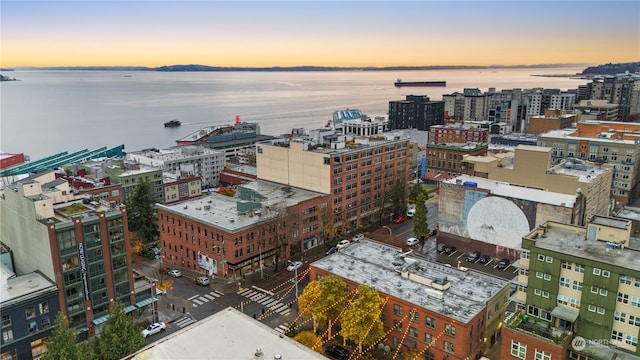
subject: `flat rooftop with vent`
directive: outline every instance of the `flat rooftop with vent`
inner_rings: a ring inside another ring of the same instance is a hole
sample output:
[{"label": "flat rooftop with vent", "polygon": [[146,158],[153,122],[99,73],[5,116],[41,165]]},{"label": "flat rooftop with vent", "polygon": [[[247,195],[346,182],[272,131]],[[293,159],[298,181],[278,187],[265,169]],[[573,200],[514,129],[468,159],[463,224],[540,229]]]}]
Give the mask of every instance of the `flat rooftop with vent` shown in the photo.
[{"label": "flat rooftop with vent", "polygon": [[401,299],[434,312],[439,313],[466,324],[481,311],[489,300],[508,285],[509,281],[471,270],[461,270],[414,256],[411,251],[404,253],[399,248],[368,239],[364,239],[311,264],[311,266],[356,283],[365,284],[379,292]]}]

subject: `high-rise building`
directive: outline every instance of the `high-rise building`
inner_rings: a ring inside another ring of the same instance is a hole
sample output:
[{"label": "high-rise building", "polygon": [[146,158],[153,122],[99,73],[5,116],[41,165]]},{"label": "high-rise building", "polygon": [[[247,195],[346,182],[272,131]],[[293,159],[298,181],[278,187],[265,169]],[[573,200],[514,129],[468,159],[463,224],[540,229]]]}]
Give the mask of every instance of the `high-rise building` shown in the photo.
[{"label": "high-rise building", "polygon": [[47,277],[55,281],[59,291],[60,310],[68,316],[71,326],[77,329],[84,338],[92,337],[99,332],[107,318],[114,301],[121,301],[127,313],[132,313],[136,316],[148,310],[156,300],[152,295],[153,288],[150,283],[145,287],[135,287],[131,265],[131,247],[129,242],[126,209],[111,202],[99,201],[74,194],[66,180],[56,179],[53,171],[47,171],[18,181],[4,188],[0,203],[0,238],[11,250],[15,263],[16,274],[21,275],[38,270]]},{"label": "high-rise building", "polygon": [[429,131],[430,126],[435,125],[444,125],[444,117],[445,105],[444,101],[431,101],[428,96],[407,95],[405,100],[389,101],[389,120],[391,129],[416,129],[422,131]]}]

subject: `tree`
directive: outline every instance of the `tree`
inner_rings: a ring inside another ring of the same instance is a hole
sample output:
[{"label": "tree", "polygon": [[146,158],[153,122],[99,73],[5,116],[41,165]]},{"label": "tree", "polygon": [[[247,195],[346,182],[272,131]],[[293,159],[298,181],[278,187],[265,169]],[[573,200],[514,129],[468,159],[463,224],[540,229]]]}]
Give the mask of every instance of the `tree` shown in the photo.
[{"label": "tree", "polygon": [[321,295],[320,301],[321,305],[320,312],[326,318],[328,325],[328,337],[331,338],[332,323],[334,323],[340,316],[345,308],[348,304],[348,297],[349,293],[347,291],[345,282],[340,278],[336,276],[328,276],[321,279],[319,284]]},{"label": "tree", "polygon": [[346,343],[346,339],[352,339],[358,346],[359,353],[362,353],[364,347],[370,347],[376,344],[384,335],[384,331],[381,316],[381,312],[385,302],[380,297],[377,291],[364,284],[358,286],[357,292],[358,296],[343,314],[341,324],[341,334],[343,337],[343,342]]},{"label": "tree", "polygon": [[416,202],[420,194],[424,193],[424,189],[421,183],[415,183],[410,186],[408,196],[409,202]]},{"label": "tree", "polygon": [[52,333],[52,337],[45,341],[47,352],[42,359],[45,360],[82,360],[87,358],[84,353],[81,353],[79,347],[76,345],[77,341],[77,329],[69,327],[69,320],[62,312],[58,312],[55,320],[54,329]]},{"label": "tree", "polygon": [[143,180],[139,182],[135,190],[126,203],[127,205],[128,223],[130,231],[137,232],[144,243],[149,243],[155,241],[159,236],[159,232],[158,221],[155,206],[155,200],[152,188],[148,182]]},{"label": "tree", "polygon": [[97,359],[102,360],[113,360],[120,359],[141,349],[145,344],[145,342],[140,329],[134,325],[133,318],[127,315],[121,302],[117,301],[113,308],[105,326],[96,338],[94,344]]},{"label": "tree", "polygon": [[322,349],[322,345],[318,336],[314,332],[308,331],[303,331],[296,335],[293,339],[298,342],[307,347],[319,353]]},{"label": "tree", "polygon": [[392,190],[391,188],[392,193],[392,197],[393,209],[394,213],[399,214],[403,214],[406,210],[406,183],[404,177],[398,177],[393,185]]},{"label": "tree", "polygon": [[413,219],[414,235],[422,240],[423,237],[428,238],[430,232],[429,225],[427,221],[427,215],[426,202],[427,196],[423,191],[418,197],[416,201],[416,211]]},{"label": "tree", "polygon": [[331,210],[327,207],[322,210],[321,216],[324,239],[325,244],[332,241],[338,230],[335,226],[335,218]]},{"label": "tree", "polygon": [[312,317],[313,323],[313,329],[315,333],[317,330],[318,317],[316,316],[316,312],[319,316],[319,309],[317,304],[321,304],[318,300],[321,295],[319,281],[315,280],[309,283],[304,289],[298,300],[299,315],[302,317]]}]

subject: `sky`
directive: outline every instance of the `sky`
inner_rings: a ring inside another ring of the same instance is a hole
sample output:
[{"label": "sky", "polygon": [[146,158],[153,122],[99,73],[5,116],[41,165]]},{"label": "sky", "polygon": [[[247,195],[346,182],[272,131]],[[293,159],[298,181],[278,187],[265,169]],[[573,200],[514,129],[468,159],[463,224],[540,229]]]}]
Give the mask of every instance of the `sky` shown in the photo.
[{"label": "sky", "polygon": [[267,67],[304,65],[354,67],[372,66],[521,65],[570,63],[596,64],[640,61],[640,1],[382,1],[56,1],[2,0],[0,6],[0,68],[30,66],[156,66],[183,64],[200,64],[214,66]]}]

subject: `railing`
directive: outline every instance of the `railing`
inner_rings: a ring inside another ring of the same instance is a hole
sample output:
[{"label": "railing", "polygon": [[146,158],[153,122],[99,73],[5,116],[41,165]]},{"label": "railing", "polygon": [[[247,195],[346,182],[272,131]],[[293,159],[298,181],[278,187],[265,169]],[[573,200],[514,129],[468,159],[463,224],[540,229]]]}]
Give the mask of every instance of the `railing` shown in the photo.
[{"label": "railing", "polygon": [[534,337],[541,338],[559,345],[564,343],[564,341],[573,333],[570,331],[562,330],[549,325],[547,322],[535,322],[535,318],[530,317],[526,318],[523,318],[524,312],[520,311],[511,314],[505,319],[505,323],[510,327]]}]

